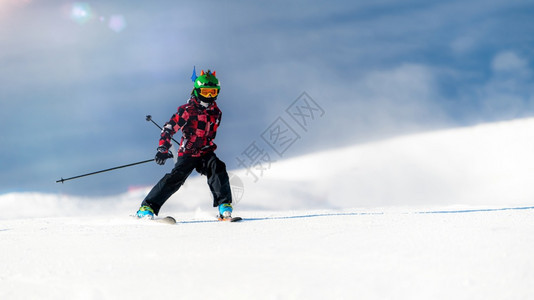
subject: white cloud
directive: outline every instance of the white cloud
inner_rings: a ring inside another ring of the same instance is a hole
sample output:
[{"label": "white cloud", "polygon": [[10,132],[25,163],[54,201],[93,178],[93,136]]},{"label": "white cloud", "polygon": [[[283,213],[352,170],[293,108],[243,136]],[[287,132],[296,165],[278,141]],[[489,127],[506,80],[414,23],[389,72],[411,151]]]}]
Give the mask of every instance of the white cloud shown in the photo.
[{"label": "white cloud", "polygon": [[442,112],[439,106],[439,93],[437,89],[436,78],[435,72],[429,66],[414,64],[404,64],[392,69],[372,72],[359,83],[357,89],[359,99],[365,103],[365,107],[362,107],[361,103],[356,106],[372,119],[378,127],[385,126],[391,129],[406,125],[420,123],[428,124],[428,121],[432,121],[439,120],[442,116]]},{"label": "white cloud", "polygon": [[451,44],[451,48],[455,54],[461,54],[466,53],[473,50],[476,46],[476,41],[475,37],[465,35],[467,36],[462,36],[455,39]]},{"label": "white cloud", "polygon": [[528,61],[512,51],[504,51],[495,55],[491,63],[492,75],[483,87],[479,96],[483,102],[482,109],[483,112],[490,115],[499,115],[507,119],[521,117],[523,113],[531,111],[532,107],[531,100],[534,94],[534,90],[532,87],[531,72],[529,68]]},{"label": "white cloud", "polygon": [[493,59],[491,66],[494,72],[515,72],[521,74],[529,73],[528,66],[528,60],[524,59],[512,51],[503,51],[505,52],[498,53]]}]

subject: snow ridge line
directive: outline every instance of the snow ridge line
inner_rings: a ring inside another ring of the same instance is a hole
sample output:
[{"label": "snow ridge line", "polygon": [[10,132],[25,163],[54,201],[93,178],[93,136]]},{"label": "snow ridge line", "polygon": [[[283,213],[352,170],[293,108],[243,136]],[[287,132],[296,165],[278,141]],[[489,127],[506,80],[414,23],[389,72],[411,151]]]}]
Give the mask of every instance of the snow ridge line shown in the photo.
[{"label": "snow ridge line", "polygon": [[[262,217],[256,218],[246,218],[246,220],[254,221],[271,220],[293,219],[310,218],[320,217],[341,216],[352,216],[375,215],[382,215],[389,214],[389,212],[339,212],[337,213],[321,213],[301,215],[287,216]],[[475,209],[451,210],[424,211],[414,212],[405,212],[401,214],[448,214],[463,213],[486,212],[502,211],[519,210],[530,210],[534,209],[534,206],[528,206],[524,207],[515,207],[497,208]]]},{"label": "snow ridge line", "polygon": [[[378,215],[395,214],[400,212],[337,212],[335,213],[319,213],[285,216],[257,217],[248,218],[244,216],[244,221],[256,221],[279,220],[299,219],[323,217],[350,216],[361,216]],[[498,208],[476,209],[450,210],[423,211],[413,212],[401,212],[399,213],[407,215],[412,214],[455,214],[464,213],[487,212],[503,211],[526,210],[534,210],[534,206],[529,206],[525,207],[514,207]],[[189,220],[179,221],[176,223],[183,224],[208,223],[214,223],[220,221],[211,219],[209,220]]]},{"label": "snow ridge line", "polygon": [[385,213],[381,212],[341,212],[337,213],[320,213],[303,215],[283,216],[264,217],[254,218],[248,218],[245,220],[249,221],[276,220],[290,219],[294,219],[313,218],[318,217],[341,216],[350,216],[373,215],[382,215]]},{"label": "snow ridge line", "polygon": [[529,210],[534,209],[534,206],[528,206],[526,207],[517,207],[499,208],[477,209],[452,210],[429,211],[415,212],[412,214],[445,214],[464,213],[485,212],[503,211],[514,210]]},{"label": "snow ridge line", "polygon": [[[338,213],[320,213],[300,215],[286,216],[259,217],[254,217],[250,218],[244,217],[243,220],[248,222],[249,221],[261,221],[272,220],[295,219],[314,218],[318,217],[341,216],[346,216],[369,215],[383,215],[383,212],[340,212]],[[188,221],[179,221],[176,223],[185,224],[204,223],[208,223],[221,222],[217,220],[190,220]]]}]

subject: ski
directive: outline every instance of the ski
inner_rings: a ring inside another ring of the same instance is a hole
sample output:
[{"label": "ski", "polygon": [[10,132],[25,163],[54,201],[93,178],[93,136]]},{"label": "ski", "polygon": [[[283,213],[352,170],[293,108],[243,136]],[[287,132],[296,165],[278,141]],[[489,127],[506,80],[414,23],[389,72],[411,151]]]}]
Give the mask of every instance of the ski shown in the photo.
[{"label": "ski", "polygon": [[239,222],[243,220],[241,217],[224,218],[220,217],[218,219],[219,221],[230,222]]},{"label": "ski", "polygon": [[178,222],[172,216],[160,217],[154,217],[153,219],[149,218],[140,218],[136,216],[138,215],[131,215],[132,218],[143,221],[160,223],[172,225],[176,224]]},{"label": "ski", "polygon": [[172,225],[176,224],[178,222],[171,216],[167,216],[162,218],[157,218],[157,217],[152,220],[159,223],[162,223]]},{"label": "ski", "polygon": [[[138,218],[135,214],[130,216],[138,220],[141,220],[149,222],[154,222],[172,225],[178,223],[174,217],[170,216],[163,217],[159,217],[155,216],[153,219],[147,218]],[[239,222],[243,221],[243,217],[239,217],[223,218],[217,215],[217,220],[223,222]],[[211,221],[206,221],[209,222],[213,222]]]}]

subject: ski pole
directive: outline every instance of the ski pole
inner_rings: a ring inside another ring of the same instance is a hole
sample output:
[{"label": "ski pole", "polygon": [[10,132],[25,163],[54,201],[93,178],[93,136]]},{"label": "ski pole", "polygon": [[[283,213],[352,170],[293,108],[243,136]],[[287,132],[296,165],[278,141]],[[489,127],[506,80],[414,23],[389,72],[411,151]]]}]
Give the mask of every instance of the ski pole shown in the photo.
[{"label": "ski pole", "polygon": [[[93,175],[110,171],[122,168],[124,168],[149,162],[154,161],[154,159],[149,159],[151,160],[146,160],[129,164],[115,167],[103,170],[93,172],[76,176],[64,179],[65,178],[61,178],[61,179],[56,181],[56,183],[60,183],[59,182],[63,183],[66,181],[75,179],[87,176]],[[154,120],[153,122],[151,115],[147,115],[146,117],[146,121],[150,121],[161,130],[163,130]],[[178,144],[179,144],[173,137],[172,140]]]},{"label": "ski pole", "polygon": [[129,164],[125,165],[123,165],[107,169],[89,173],[72,177],[64,179],[62,177],[61,179],[56,181],[56,183],[60,183],[59,182],[63,183],[66,181],[79,178],[96,174],[110,171],[122,168],[128,167],[145,163],[154,161],[156,159],[148,159],[150,160],[146,160]]},{"label": "ski pole", "polygon": [[[146,121],[150,121],[161,130],[163,131],[163,128],[160,126],[154,121],[152,119],[151,115],[147,115],[146,117]],[[173,138],[171,138],[175,143],[180,144],[180,143]]]},{"label": "ski pole", "polygon": [[147,115],[146,117],[146,121],[150,121],[161,130],[163,130],[161,126],[160,126],[154,121],[152,119],[151,115]]}]

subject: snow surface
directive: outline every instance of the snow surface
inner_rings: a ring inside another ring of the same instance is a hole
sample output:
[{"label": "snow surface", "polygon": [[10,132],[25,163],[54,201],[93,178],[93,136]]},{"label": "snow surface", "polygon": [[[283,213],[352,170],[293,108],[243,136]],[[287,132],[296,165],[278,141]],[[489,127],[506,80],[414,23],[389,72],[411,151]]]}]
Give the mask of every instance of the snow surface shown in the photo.
[{"label": "snow surface", "polygon": [[243,197],[235,206],[235,214],[246,218],[242,223],[224,223],[213,221],[214,211],[204,177],[194,177],[163,207],[161,215],[173,215],[179,222],[175,226],[136,220],[128,216],[135,211],[149,188],[139,188],[114,197],[86,198],[60,194],[18,193],[0,195],[0,207],[4,213],[0,222],[0,299],[141,299],[167,297],[176,299],[534,299],[534,188],[532,184],[534,164],[534,118],[407,136],[274,162],[257,182],[243,170],[230,171],[243,181]]}]

